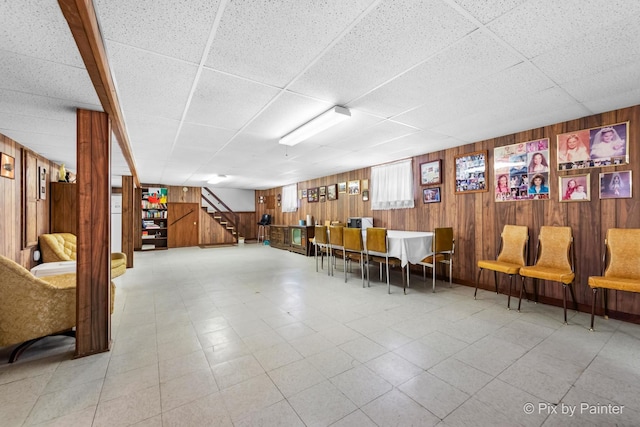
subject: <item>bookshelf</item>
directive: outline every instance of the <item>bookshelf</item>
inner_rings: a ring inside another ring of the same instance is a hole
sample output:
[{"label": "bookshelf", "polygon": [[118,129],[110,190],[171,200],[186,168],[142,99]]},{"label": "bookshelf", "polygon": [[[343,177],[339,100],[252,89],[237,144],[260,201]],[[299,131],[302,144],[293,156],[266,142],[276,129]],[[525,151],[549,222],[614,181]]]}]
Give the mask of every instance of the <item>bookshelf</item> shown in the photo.
[{"label": "bookshelf", "polygon": [[167,188],[142,188],[141,212],[142,216],[142,221],[141,236],[142,241],[141,250],[160,250],[167,249],[168,236],[167,231],[168,220],[167,199]]}]

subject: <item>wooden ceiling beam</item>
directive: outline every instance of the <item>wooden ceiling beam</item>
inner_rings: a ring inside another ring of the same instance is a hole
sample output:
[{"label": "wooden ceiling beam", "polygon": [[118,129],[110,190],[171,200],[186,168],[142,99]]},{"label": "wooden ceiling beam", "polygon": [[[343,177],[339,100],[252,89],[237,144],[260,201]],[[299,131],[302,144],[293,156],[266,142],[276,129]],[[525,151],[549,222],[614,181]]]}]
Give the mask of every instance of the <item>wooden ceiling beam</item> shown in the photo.
[{"label": "wooden ceiling beam", "polygon": [[137,172],[122,112],[120,106],[114,82],[112,78],[103,40],[99,28],[92,0],[57,0],[71,31],[94,87],[104,110],[111,117],[112,128],[135,183],[140,188],[140,181]]}]

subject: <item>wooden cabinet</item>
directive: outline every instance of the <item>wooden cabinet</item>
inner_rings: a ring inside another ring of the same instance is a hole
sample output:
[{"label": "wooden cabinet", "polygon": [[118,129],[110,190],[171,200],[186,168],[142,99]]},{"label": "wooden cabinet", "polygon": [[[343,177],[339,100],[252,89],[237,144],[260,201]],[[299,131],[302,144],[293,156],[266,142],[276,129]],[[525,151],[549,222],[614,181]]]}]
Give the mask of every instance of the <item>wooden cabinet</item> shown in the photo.
[{"label": "wooden cabinet", "polygon": [[295,226],[271,225],[270,227],[269,236],[270,246],[280,249],[283,249],[302,254],[308,256],[312,255],[312,249],[309,243],[309,239],[314,237],[315,228],[312,226]]},{"label": "wooden cabinet", "polygon": [[50,192],[49,196],[50,202],[50,233],[60,233],[65,232],[77,235],[77,204],[76,206],[77,189],[76,184],[61,182],[50,182]]}]

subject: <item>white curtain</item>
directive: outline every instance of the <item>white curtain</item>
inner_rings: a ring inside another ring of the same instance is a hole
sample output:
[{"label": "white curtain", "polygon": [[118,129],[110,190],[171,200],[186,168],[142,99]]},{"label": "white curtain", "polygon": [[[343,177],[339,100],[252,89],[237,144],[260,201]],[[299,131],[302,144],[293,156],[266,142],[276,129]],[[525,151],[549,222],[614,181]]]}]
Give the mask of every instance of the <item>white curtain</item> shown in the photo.
[{"label": "white curtain", "polygon": [[412,160],[410,159],[379,166],[371,167],[371,195],[372,210],[404,209],[414,207],[413,186],[413,175]]},{"label": "white curtain", "polygon": [[293,184],[282,187],[282,212],[297,212],[297,184]]}]

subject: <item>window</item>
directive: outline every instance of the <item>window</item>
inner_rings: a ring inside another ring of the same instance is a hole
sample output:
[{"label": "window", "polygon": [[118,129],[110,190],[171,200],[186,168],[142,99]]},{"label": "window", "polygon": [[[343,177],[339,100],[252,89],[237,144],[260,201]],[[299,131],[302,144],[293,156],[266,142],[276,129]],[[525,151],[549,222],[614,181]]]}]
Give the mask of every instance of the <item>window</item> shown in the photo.
[{"label": "window", "polygon": [[297,184],[293,184],[282,187],[282,212],[297,212]]},{"label": "window", "polygon": [[404,209],[414,207],[413,186],[413,177],[412,160],[410,159],[379,166],[371,167],[371,194],[372,210]]}]

